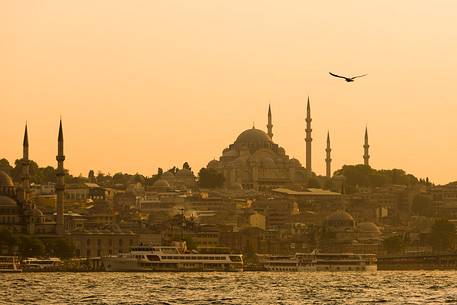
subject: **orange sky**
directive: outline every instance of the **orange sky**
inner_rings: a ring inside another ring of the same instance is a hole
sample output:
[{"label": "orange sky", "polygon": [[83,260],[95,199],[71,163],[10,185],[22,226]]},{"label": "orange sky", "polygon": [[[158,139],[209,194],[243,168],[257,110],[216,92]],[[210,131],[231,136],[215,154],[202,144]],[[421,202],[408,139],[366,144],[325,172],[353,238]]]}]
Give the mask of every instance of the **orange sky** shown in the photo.
[{"label": "orange sky", "polygon": [[[420,177],[428,176],[437,184],[457,180],[457,126],[454,122],[457,112],[457,10],[455,1],[323,1],[169,1],[115,1],[111,0],[51,1],[0,1],[0,75],[1,137],[0,156],[12,161],[20,156],[24,121],[29,121],[30,156],[41,165],[55,164],[57,131],[59,115],[63,116],[67,160],[65,165],[75,176],[91,169],[113,173],[121,171],[151,175],[160,167],[166,168],[188,161],[196,171],[213,158],[218,158],[225,147],[232,143],[240,132],[252,126],[265,129],[268,101],[272,103],[274,141],[283,146],[288,154],[304,163],[305,153],[304,133],[306,97],[311,97],[313,124],[313,170],[324,175],[325,137],[328,128],[332,138],[333,170],[344,164],[362,163],[364,126],[368,124],[371,149],[371,165],[376,168],[402,168]],[[370,74],[351,84],[329,77],[328,71],[344,74]]]}]

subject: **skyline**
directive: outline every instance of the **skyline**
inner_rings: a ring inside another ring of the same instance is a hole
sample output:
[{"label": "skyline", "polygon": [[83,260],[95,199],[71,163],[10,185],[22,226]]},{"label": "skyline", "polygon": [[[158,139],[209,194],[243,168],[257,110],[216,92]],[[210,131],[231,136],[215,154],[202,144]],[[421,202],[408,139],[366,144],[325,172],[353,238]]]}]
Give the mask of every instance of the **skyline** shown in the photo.
[{"label": "skyline", "polygon": [[[330,9],[323,4],[292,2],[287,6],[266,2],[244,4],[204,1],[200,4],[185,4],[175,1],[151,4],[145,1],[136,1],[134,5],[113,2],[82,3],[76,7],[56,1],[39,1],[28,4],[7,1],[0,4],[0,34],[5,42],[0,51],[0,64],[5,68],[0,77],[0,101],[9,113],[3,119],[1,156],[12,162],[20,157],[22,136],[25,120],[29,125],[30,158],[42,166],[55,164],[58,117],[62,114],[66,135],[66,166],[74,176],[92,169],[114,174],[119,171],[152,175],[161,167],[165,169],[188,162],[196,172],[214,158],[244,130],[253,126],[266,131],[268,103],[272,107],[274,141],[305,165],[305,133],[306,99],[309,94],[312,108],[313,150],[312,168],[318,174],[325,175],[326,134],[330,131],[332,154],[332,169],[337,170],[344,164],[361,164],[363,160],[363,140],[365,125],[369,128],[371,164],[376,169],[400,168],[418,177],[429,177],[435,184],[456,181],[457,164],[453,160],[457,146],[457,128],[454,123],[456,94],[451,86],[455,82],[457,35],[453,29],[457,5],[448,0],[433,6],[408,0],[397,5],[393,0],[379,5],[353,1],[333,4]],[[328,75],[330,71],[339,74],[369,74],[350,85]]]}]

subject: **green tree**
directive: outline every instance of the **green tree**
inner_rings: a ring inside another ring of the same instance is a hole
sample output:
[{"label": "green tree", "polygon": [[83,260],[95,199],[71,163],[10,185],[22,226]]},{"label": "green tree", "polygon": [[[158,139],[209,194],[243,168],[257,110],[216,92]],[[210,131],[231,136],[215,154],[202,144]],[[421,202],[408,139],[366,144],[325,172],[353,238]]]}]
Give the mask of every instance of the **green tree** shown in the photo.
[{"label": "green tree", "polygon": [[43,242],[39,239],[33,236],[26,235],[22,235],[20,238],[19,245],[19,250],[22,256],[25,257],[33,257],[42,256],[45,252],[45,246]]},{"label": "green tree", "polygon": [[13,168],[10,164],[8,160],[4,158],[2,159],[0,159],[0,171],[3,171],[9,175],[10,175]]},{"label": "green tree", "polygon": [[398,235],[394,236],[392,236],[385,239],[384,239],[383,243],[384,249],[388,254],[397,254],[401,252],[405,245],[404,241],[402,237]]},{"label": "green tree", "polygon": [[307,184],[307,188],[321,188],[321,186],[319,180],[316,178],[312,177],[308,180]]},{"label": "green tree", "polygon": [[222,187],[224,183],[225,179],[223,175],[214,169],[201,168],[198,174],[199,179],[198,180],[199,186],[203,188],[213,188]]},{"label": "green tree", "polygon": [[47,253],[51,256],[53,256],[58,257],[64,259],[72,258],[73,257],[75,252],[75,248],[73,244],[70,240],[62,238],[59,238],[50,240],[46,243],[46,247]]},{"label": "green tree", "polygon": [[9,230],[3,229],[0,232],[0,253],[3,248],[8,254],[12,254],[13,253],[13,249],[17,246],[19,241],[17,237],[10,232]]},{"label": "green tree", "polygon": [[412,213],[419,216],[424,216],[429,217],[433,216],[433,207],[432,200],[428,197],[424,195],[420,194],[419,194],[414,197],[413,202],[411,208]]},{"label": "green tree", "polygon": [[455,241],[455,225],[446,220],[440,219],[435,222],[431,229],[430,236],[430,243],[432,247],[434,252],[441,252],[446,251],[453,250]]}]

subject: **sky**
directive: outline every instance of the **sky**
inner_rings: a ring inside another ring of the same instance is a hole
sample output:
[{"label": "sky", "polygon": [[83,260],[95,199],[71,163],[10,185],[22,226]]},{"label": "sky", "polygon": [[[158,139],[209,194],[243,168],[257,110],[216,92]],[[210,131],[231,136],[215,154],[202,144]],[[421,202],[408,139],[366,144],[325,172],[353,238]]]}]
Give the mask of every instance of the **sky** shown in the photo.
[{"label": "sky", "polygon": [[[255,124],[256,128],[266,130],[268,103],[272,107],[274,141],[285,148],[287,154],[305,163],[305,118],[307,96],[311,101],[313,137],[313,170],[318,174],[325,174],[325,155],[326,133],[330,131],[334,171],[345,164],[362,164],[364,128],[368,126],[372,167],[379,169],[401,168],[419,177],[429,177],[434,183],[445,183],[457,180],[457,126],[454,122],[457,112],[457,2],[409,0],[399,1],[276,1],[260,0],[242,1],[196,0],[139,1],[93,0],[70,1],[54,0],[26,1],[0,0],[0,157],[13,161],[21,156],[23,129],[27,120],[29,128],[30,157],[42,166],[56,164],[58,122],[61,115],[64,126],[66,166],[73,175],[86,175],[90,169],[113,174],[120,171],[153,175],[159,166],[165,169],[188,162],[195,171],[221,155],[223,149],[234,142],[239,133]],[[351,83],[331,77],[329,72],[347,75],[369,74]]]}]

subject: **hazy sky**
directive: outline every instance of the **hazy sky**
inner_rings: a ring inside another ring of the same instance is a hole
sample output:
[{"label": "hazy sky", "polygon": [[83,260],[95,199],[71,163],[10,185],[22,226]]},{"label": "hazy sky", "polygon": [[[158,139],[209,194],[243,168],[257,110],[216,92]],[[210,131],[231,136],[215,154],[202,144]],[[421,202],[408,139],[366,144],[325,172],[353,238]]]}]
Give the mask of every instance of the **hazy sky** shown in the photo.
[{"label": "hazy sky", "polygon": [[[66,165],[74,176],[92,169],[112,173],[123,171],[151,175],[160,167],[166,168],[188,161],[196,171],[221,153],[245,129],[255,126],[265,130],[268,102],[272,104],[274,141],[283,146],[288,154],[305,163],[304,121],[307,95],[311,100],[313,123],[313,169],[319,174],[325,174],[325,140],[327,129],[331,135],[334,171],[344,164],[362,163],[364,127],[368,124],[370,140],[371,165],[376,168],[402,168],[420,177],[429,176],[431,180],[440,183],[457,180],[457,89],[457,1],[302,1],[187,1],[115,1],[111,0],[51,1],[5,1],[0,1],[0,107],[1,111],[0,156],[12,160],[20,158],[24,121],[29,121],[30,157],[41,165],[56,164],[58,120],[61,113],[64,121]],[[328,71],[349,75],[368,73],[366,77],[349,84],[329,76]]]}]

